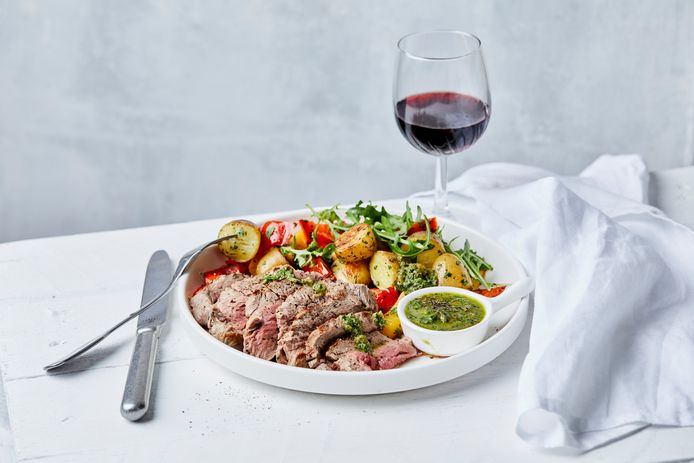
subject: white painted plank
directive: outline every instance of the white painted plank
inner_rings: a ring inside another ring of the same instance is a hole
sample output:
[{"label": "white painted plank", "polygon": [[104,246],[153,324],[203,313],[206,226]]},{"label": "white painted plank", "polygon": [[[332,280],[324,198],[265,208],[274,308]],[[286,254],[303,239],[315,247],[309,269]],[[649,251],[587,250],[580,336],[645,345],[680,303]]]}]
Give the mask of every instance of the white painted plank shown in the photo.
[{"label": "white painted plank", "polygon": [[[236,459],[256,461],[262,451],[263,461],[353,461],[354,455],[369,455],[371,459],[385,458],[406,461],[447,461],[453,454],[465,461],[552,461],[577,459],[571,456],[532,450],[514,435],[516,381],[527,340],[527,329],[521,339],[497,360],[474,373],[442,385],[421,390],[383,396],[359,397],[333,397],[287,391],[253,382],[222,369],[204,359],[166,363],[159,365],[153,420],[135,425],[122,419],[117,410],[127,367],[99,368],[71,375],[12,380],[7,383],[17,454],[19,462],[38,460],[51,462],[124,461],[153,461],[188,462],[193,458],[203,462],[227,453]],[[648,431],[582,457],[591,461],[612,461],[617,454],[624,461],[642,462],[666,459],[679,459],[694,455],[694,432],[684,428],[672,433]],[[394,435],[387,446],[377,437]],[[399,437],[398,429],[413,432],[412,436]],[[375,437],[365,434],[363,430],[373,430]],[[431,450],[429,443],[437,443],[437,449]]]}]

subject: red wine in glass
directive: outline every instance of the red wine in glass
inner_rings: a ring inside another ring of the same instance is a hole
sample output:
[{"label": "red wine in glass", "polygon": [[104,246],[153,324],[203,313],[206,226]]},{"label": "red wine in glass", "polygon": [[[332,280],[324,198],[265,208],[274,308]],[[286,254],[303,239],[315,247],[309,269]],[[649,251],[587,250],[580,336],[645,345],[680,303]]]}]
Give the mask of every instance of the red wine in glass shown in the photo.
[{"label": "red wine in glass", "polygon": [[476,97],[455,92],[430,92],[408,96],[395,104],[396,119],[400,130],[406,139],[416,148],[426,153],[436,155],[447,155],[463,151],[473,145],[483,134],[487,126],[490,114],[489,108],[486,104]]}]

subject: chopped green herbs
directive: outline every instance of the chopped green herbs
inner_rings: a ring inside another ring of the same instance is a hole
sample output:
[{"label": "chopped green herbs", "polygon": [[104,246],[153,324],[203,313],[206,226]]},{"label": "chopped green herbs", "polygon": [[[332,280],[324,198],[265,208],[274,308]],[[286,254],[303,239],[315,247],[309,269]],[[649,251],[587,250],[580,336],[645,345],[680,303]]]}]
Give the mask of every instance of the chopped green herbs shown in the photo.
[{"label": "chopped green herbs", "polygon": [[274,281],[280,281],[282,280],[297,284],[304,285],[314,285],[314,280],[308,277],[303,279],[300,279],[296,277],[292,268],[288,266],[285,266],[278,269],[273,272],[268,274],[263,277],[263,283],[267,284],[268,283]]},{"label": "chopped green herbs", "polygon": [[464,329],[477,324],[485,317],[485,309],[477,300],[458,294],[441,292],[426,294],[418,297],[409,302],[405,308],[405,313],[411,322],[423,328],[439,331],[450,331]]},{"label": "chopped green herbs", "polygon": [[367,337],[363,334],[354,337],[354,344],[356,349],[360,351],[369,353],[373,351],[373,348]]},{"label": "chopped green herbs", "polygon": [[399,270],[395,287],[399,292],[409,293],[419,289],[435,286],[437,285],[437,279],[436,275],[433,271],[426,269],[423,265],[412,263],[402,263]]},{"label": "chopped green herbs", "polygon": [[314,291],[315,292],[319,295],[323,295],[326,293],[327,289],[326,285],[323,282],[319,281],[315,283],[314,283],[312,287]]},{"label": "chopped green herbs", "polygon": [[[363,330],[362,324],[358,317],[352,313],[351,313],[340,316],[345,330],[352,337],[356,349],[363,352],[372,352],[373,348]],[[379,326],[376,321],[379,314],[382,321],[382,325],[385,325],[385,320],[380,312],[378,312],[373,314],[375,324]],[[379,329],[383,327],[380,325]]]},{"label": "chopped green herbs", "polygon": [[372,318],[374,323],[379,330],[383,329],[386,323],[385,317],[381,311],[380,311],[373,313]]},{"label": "chopped green herbs", "polygon": [[363,329],[360,320],[352,313],[342,315],[341,319],[342,319],[343,326],[346,331],[353,336],[357,336],[358,335],[363,334]]}]

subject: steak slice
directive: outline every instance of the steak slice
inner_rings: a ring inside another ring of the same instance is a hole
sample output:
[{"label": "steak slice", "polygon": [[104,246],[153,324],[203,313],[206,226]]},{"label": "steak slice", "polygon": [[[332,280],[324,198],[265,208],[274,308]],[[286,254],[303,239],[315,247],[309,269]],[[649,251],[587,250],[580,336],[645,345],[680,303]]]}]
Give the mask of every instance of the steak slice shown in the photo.
[{"label": "steak slice", "polygon": [[353,339],[349,338],[338,339],[326,352],[326,359],[332,370],[343,371],[369,371],[378,369],[378,364],[376,359],[368,353],[359,351],[355,346]]},{"label": "steak slice", "polygon": [[[316,368],[322,361],[323,355],[326,349],[338,339],[348,335],[348,332],[344,325],[342,316],[337,316],[319,326],[308,335],[306,342],[306,359],[307,363],[310,368]],[[356,318],[360,323],[364,333],[370,333],[378,330],[373,321],[373,312],[367,311],[362,311],[354,314]]]},{"label": "steak slice", "polygon": [[209,319],[213,309],[213,303],[210,299],[209,295],[204,288],[191,297],[189,303],[190,309],[192,314],[195,319],[202,327],[207,328],[209,327]]},{"label": "steak slice", "polygon": [[347,371],[365,371],[383,369],[381,370],[396,368],[407,360],[416,356],[417,352],[409,338],[405,337],[395,340],[390,339],[379,332],[375,331],[367,334],[367,338],[375,350],[370,354],[357,350],[351,338],[342,338],[333,343],[326,351],[324,363],[330,366],[332,370]]},{"label": "steak slice", "polygon": [[277,309],[277,316],[279,328],[279,337],[277,353],[277,361],[288,365],[308,367],[306,355],[306,341],[311,332],[321,324],[340,315],[364,311],[374,311],[376,306],[373,296],[365,285],[357,285],[340,282],[323,281],[327,290],[320,294],[310,287],[304,287],[293,294]]},{"label": "steak slice", "polygon": [[389,339],[378,347],[374,346],[373,356],[377,359],[379,369],[383,370],[396,368],[413,357],[417,356],[417,351],[409,337],[404,337],[396,340]]},{"label": "steak slice", "polygon": [[237,349],[242,349],[243,345],[243,337],[242,333],[243,327],[239,329],[237,324],[225,320],[218,311],[213,310],[209,320],[210,320],[210,325],[209,332],[212,336],[230,346]]},{"label": "steak slice", "polygon": [[271,360],[276,356],[278,333],[275,311],[282,301],[277,299],[277,295],[269,291],[261,295],[253,297],[260,299],[263,308],[255,311],[248,320],[243,330],[243,351],[251,355],[267,360]]},{"label": "steak slice", "polygon": [[243,343],[243,331],[246,325],[246,305],[248,300],[264,288],[261,277],[246,277],[227,285],[220,293],[218,299],[214,305],[209,320],[209,332],[216,338],[235,348],[241,348]]},{"label": "steak slice", "polygon": [[355,349],[343,355],[333,363],[332,368],[339,371],[370,371],[379,369],[376,359],[368,353],[362,352]]},{"label": "steak slice", "polygon": [[210,284],[200,290],[190,298],[189,305],[192,313],[197,322],[205,328],[209,328],[209,320],[214,306],[223,290],[241,280],[248,278],[248,276],[240,273],[233,273],[235,274],[223,275],[216,279]]},{"label": "steak slice", "polygon": [[291,269],[295,280],[282,279],[265,283],[263,288],[249,298],[246,304],[245,313],[247,319],[243,332],[243,340],[244,352],[263,359],[271,360],[275,357],[277,349],[278,331],[276,312],[278,308],[287,298],[305,285],[312,287],[312,283],[320,280],[321,276],[286,267]]},{"label": "steak slice", "polygon": [[243,280],[251,278],[249,275],[238,272],[227,275],[220,276],[214,280],[205,288],[212,302],[216,302],[219,298],[223,290],[235,285],[239,280]]}]

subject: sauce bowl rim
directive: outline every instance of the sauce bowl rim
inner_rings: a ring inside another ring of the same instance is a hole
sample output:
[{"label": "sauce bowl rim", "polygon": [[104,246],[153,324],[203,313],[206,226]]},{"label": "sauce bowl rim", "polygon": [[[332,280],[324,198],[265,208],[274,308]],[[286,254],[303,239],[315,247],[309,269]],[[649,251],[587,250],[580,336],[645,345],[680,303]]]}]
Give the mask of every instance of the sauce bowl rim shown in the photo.
[{"label": "sauce bowl rim", "polygon": [[[416,290],[408,294],[399,301],[396,307],[397,313],[403,324],[407,324],[409,328],[428,333],[444,334],[444,335],[461,333],[474,330],[487,323],[493,313],[493,309],[490,299],[472,291],[461,288],[440,285]],[[455,330],[435,330],[419,326],[410,320],[405,313],[405,308],[410,301],[426,294],[437,293],[444,293],[447,292],[465,296],[482,304],[485,311],[484,317],[478,322],[468,327]]]}]

